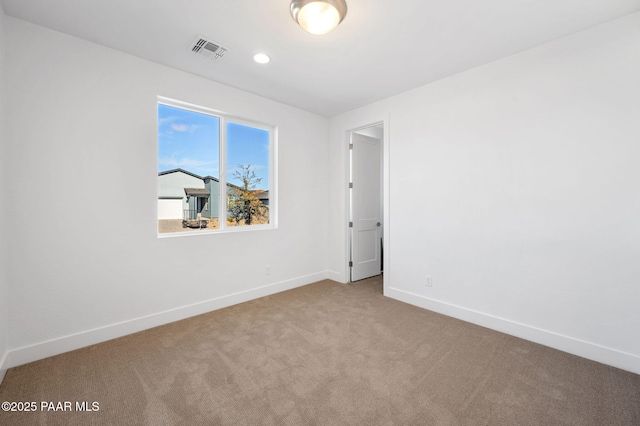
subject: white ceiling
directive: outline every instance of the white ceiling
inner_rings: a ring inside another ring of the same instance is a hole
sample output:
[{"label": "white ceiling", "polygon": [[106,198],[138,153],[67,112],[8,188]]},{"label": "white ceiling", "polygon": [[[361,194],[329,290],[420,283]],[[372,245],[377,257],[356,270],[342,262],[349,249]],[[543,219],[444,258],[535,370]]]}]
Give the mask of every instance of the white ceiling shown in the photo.
[{"label": "white ceiling", "polygon": [[[348,14],[338,29],[328,35],[316,36],[306,33],[293,21],[289,13],[289,0],[0,0],[6,14],[159,63],[164,64],[325,116],[332,116],[547,42],[615,18],[640,10],[639,0],[348,0]],[[205,36],[229,49],[223,59],[212,61],[190,52],[190,44],[197,35]],[[265,52],[273,59],[268,65],[258,65],[251,59],[256,52]]]}]

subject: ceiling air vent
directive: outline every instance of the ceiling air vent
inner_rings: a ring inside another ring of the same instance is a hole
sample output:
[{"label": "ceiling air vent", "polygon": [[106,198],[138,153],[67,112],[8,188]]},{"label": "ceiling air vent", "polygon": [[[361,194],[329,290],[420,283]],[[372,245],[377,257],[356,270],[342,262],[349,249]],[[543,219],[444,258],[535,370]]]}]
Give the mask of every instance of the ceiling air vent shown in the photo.
[{"label": "ceiling air vent", "polygon": [[198,35],[194,41],[191,48],[192,52],[205,56],[212,60],[216,60],[222,57],[228,50],[216,43],[210,41]]}]

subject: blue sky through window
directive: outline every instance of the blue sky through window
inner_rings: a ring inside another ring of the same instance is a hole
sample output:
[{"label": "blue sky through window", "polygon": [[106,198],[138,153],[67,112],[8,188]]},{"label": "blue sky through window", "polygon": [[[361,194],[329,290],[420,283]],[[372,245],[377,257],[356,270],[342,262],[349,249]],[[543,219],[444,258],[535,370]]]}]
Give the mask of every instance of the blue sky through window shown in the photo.
[{"label": "blue sky through window", "polygon": [[[180,168],[200,176],[212,176],[219,179],[220,118],[214,116],[161,104],[158,104],[158,172]],[[251,165],[257,176],[262,179],[256,189],[269,189],[269,131],[235,123],[229,122],[227,126],[227,182],[235,184],[240,184],[233,179],[233,172],[238,169],[238,165]]]},{"label": "blue sky through window", "polygon": [[269,188],[268,174],[269,156],[269,132],[265,130],[230,122],[227,125],[227,182],[235,184],[242,184],[233,178],[234,171],[238,170],[238,165],[251,165],[251,168],[261,180],[256,186],[256,189],[261,189],[265,190]]},{"label": "blue sky through window", "polygon": [[203,177],[208,175],[219,178],[219,133],[220,119],[217,117],[165,105],[159,103],[158,108],[158,172],[180,168]]}]

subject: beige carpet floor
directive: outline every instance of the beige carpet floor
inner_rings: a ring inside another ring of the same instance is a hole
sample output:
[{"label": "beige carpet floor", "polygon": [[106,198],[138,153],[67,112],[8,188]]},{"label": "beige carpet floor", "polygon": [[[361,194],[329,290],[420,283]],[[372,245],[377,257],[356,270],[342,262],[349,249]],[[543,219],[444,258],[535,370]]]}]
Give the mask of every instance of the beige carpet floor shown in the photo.
[{"label": "beige carpet floor", "polygon": [[[347,285],[324,281],[11,369],[0,387],[0,401],[37,402],[37,412],[0,412],[0,424],[5,425],[338,425],[640,425],[640,376],[382,297],[381,279],[377,278]],[[72,402],[72,411],[45,411],[53,406],[43,403]],[[99,411],[77,412],[75,403],[98,403]]]}]

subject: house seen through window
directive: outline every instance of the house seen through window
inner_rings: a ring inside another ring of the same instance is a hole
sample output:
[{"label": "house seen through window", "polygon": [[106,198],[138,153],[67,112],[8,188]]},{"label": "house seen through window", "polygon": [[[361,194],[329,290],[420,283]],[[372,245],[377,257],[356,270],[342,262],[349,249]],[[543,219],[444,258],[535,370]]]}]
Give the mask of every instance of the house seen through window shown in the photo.
[{"label": "house seen through window", "polygon": [[157,207],[158,233],[162,234],[240,229],[237,227],[268,227],[272,225],[273,203],[271,199],[273,177],[273,128],[246,120],[227,116],[205,108],[162,99],[158,103],[158,154]]}]

